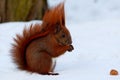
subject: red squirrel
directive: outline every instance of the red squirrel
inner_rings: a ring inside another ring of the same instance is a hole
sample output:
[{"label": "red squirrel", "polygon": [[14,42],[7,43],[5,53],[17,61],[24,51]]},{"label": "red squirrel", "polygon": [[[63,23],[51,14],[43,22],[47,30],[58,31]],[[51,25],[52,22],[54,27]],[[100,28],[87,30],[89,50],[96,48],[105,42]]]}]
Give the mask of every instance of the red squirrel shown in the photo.
[{"label": "red squirrel", "polygon": [[72,45],[71,46],[72,42],[70,33],[68,30],[65,25],[65,18],[64,7],[64,3],[61,3],[56,6],[47,10],[43,18],[43,22],[40,24],[31,25],[29,28],[24,28],[23,33],[22,35],[16,35],[16,38],[14,38],[14,44],[13,42],[11,51],[14,63],[18,66],[18,69],[25,70],[31,72],[36,72],[40,74],[47,75],[56,75],[59,73],[54,73],[55,63],[57,63],[53,61],[53,59],[63,54],[67,51],[71,51],[74,49]]}]

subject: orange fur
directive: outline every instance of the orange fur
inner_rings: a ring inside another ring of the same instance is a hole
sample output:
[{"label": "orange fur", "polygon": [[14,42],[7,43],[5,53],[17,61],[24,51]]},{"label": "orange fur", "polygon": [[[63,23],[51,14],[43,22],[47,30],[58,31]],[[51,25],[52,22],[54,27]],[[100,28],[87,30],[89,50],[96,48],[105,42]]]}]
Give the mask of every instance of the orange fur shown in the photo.
[{"label": "orange fur", "polygon": [[72,51],[73,49],[70,33],[69,32],[65,26],[65,20],[64,7],[64,3],[62,3],[57,6],[53,8],[52,8],[46,12],[43,18],[43,23],[41,24],[31,25],[30,28],[25,28],[22,35],[16,35],[16,38],[14,38],[15,43],[13,45],[11,52],[12,52],[12,56],[14,60],[14,61],[18,66],[19,69],[25,70],[33,72],[36,72],[42,74],[54,74],[48,72],[53,72],[54,68],[53,66],[52,68],[52,58],[57,57],[63,54],[67,51]]}]

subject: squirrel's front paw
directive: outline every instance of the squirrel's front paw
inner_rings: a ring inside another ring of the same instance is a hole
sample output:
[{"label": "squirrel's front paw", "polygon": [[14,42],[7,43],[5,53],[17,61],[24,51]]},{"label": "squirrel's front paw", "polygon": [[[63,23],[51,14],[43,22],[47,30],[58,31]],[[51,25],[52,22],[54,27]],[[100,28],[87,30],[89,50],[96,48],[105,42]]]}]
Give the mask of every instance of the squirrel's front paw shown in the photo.
[{"label": "squirrel's front paw", "polygon": [[71,45],[70,45],[68,50],[70,53],[73,49],[74,51],[74,47]]}]

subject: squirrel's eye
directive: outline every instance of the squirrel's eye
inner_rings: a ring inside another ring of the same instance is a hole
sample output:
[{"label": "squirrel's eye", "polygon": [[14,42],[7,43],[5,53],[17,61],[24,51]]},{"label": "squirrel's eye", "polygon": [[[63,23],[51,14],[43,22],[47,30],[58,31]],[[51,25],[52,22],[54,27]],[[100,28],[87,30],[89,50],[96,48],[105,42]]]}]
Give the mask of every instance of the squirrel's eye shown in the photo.
[{"label": "squirrel's eye", "polygon": [[62,34],[62,38],[66,37],[65,36],[65,34]]}]

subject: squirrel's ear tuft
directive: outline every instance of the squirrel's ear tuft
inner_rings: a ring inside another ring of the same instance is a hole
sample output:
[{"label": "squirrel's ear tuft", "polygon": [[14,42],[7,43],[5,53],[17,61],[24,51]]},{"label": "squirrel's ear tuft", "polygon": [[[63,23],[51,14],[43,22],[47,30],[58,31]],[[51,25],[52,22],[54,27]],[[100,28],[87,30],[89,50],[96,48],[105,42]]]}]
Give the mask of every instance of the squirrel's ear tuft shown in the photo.
[{"label": "squirrel's ear tuft", "polygon": [[[45,22],[43,23],[44,24],[44,23],[48,23],[50,26],[47,26],[47,27],[54,28],[56,23],[57,24],[59,21],[60,25],[65,25],[65,13],[64,13],[64,2],[63,2],[57,5],[58,5],[47,10],[43,18],[43,22]],[[51,26],[53,26],[51,27]]]},{"label": "squirrel's ear tuft", "polygon": [[60,21],[61,19],[61,24],[64,25],[65,25],[65,13],[64,2],[60,4],[61,6],[60,10],[62,15],[61,16]]}]

